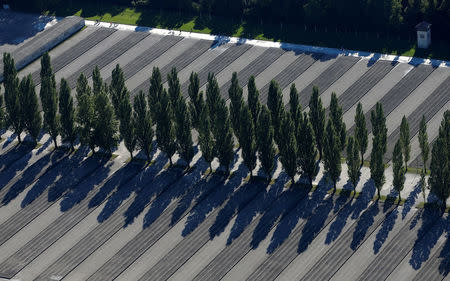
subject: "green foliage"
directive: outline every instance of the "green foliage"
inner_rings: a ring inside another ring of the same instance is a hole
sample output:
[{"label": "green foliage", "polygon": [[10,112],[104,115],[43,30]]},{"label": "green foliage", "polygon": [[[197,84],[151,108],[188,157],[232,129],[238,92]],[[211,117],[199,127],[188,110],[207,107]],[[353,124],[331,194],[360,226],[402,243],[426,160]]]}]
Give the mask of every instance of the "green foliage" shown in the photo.
[{"label": "green foliage", "polygon": [[198,131],[200,127],[200,116],[201,116],[204,105],[203,93],[199,93],[200,85],[200,81],[197,73],[192,72],[189,79],[190,83],[188,87],[188,94],[190,99],[189,106],[189,110],[191,115],[193,128],[194,126]]},{"label": "green foliage", "polygon": [[404,115],[401,122],[400,131],[400,138],[402,153],[404,157],[405,168],[406,172],[408,167],[408,162],[410,158],[410,149],[411,151],[410,142],[410,131],[408,122],[405,116]]},{"label": "green foliage", "polygon": [[94,141],[95,145],[111,154],[113,148],[117,146],[119,138],[117,134],[118,126],[118,122],[114,114],[114,109],[109,98],[107,91],[107,86],[105,83],[100,89],[99,93],[94,93],[93,98],[94,117],[93,136]]},{"label": "green foliage", "polygon": [[247,105],[243,105],[241,112],[240,136],[241,136],[240,143],[242,150],[242,155],[244,163],[249,169],[251,175],[256,166],[256,158],[257,148],[255,138],[255,127],[254,129],[251,113],[249,108]]},{"label": "green foliage", "polygon": [[137,147],[142,150],[143,150],[149,161],[151,159],[150,154],[152,147],[153,133],[151,115],[150,111],[148,109],[146,100],[145,95],[141,90],[135,97],[133,106],[134,110],[133,117],[133,122],[135,130],[135,135]]},{"label": "green foliage", "polygon": [[11,127],[18,138],[18,142],[21,143],[21,139],[20,135],[24,129],[25,126],[21,108],[21,95],[19,91],[19,79],[17,76],[17,72],[14,61],[13,57],[8,53],[4,53],[3,55],[4,73],[3,71],[4,81],[5,95],[6,117],[6,121],[7,127]]},{"label": "green foliage", "polygon": [[255,79],[256,78],[252,75],[249,79],[248,86],[247,84],[248,90],[248,106],[249,106],[252,117],[254,128],[257,128],[258,123],[258,119],[261,109],[261,104],[259,100],[259,92],[256,86]]},{"label": "green foliage", "polygon": [[162,96],[163,88],[161,75],[160,71],[158,67],[154,67],[152,73],[150,80],[150,85],[148,99],[148,103],[151,114],[151,117],[154,122],[158,121],[157,120],[157,114],[159,113],[160,109],[160,101]]},{"label": "green foliage", "polygon": [[233,72],[230,87],[228,91],[230,100],[230,114],[231,122],[233,129],[234,133],[238,140],[241,146],[241,138],[244,137],[240,134],[241,124],[241,114],[244,103],[242,95],[244,90],[239,86],[239,84],[236,72]]},{"label": "green foliage", "polygon": [[133,119],[132,107],[131,104],[128,91],[125,88],[124,95],[121,99],[119,103],[118,111],[119,117],[119,129],[120,135],[124,141],[125,146],[130,153],[131,158],[133,158],[133,152],[136,146],[137,141]]},{"label": "green foliage", "polygon": [[62,78],[60,83],[59,102],[60,119],[61,127],[61,134],[63,142],[67,141],[70,143],[72,150],[77,136],[77,133],[75,125],[75,109],[73,103],[73,99],[71,95],[71,90],[66,80]]},{"label": "green foliage", "polygon": [[37,143],[37,139],[39,135],[42,128],[42,119],[39,111],[38,98],[35,91],[35,86],[32,80],[31,74],[27,75],[29,76],[24,77],[21,81],[19,88],[20,94],[20,100],[21,104],[20,107],[22,110],[22,116],[25,130],[26,130],[33,140]]},{"label": "green foliage", "polygon": [[295,129],[293,121],[290,113],[285,113],[281,124],[281,128],[280,132],[282,136],[280,144],[278,146],[280,154],[280,160],[287,175],[291,178],[292,182],[294,182],[294,178],[297,171],[297,144],[295,136]]},{"label": "green foliage", "polygon": [[322,159],[324,142],[324,135],[326,118],[325,117],[325,109],[323,108],[321,99],[319,96],[319,89],[314,85],[312,95],[309,102],[309,118],[313,128],[314,132],[317,149],[319,153],[319,161]]},{"label": "green foliage", "polygon": [[[211,173],[212,171],[211,163],[214,158],[214,142],[211,130],[211,122],[209,116],[208,110],[205,103],[203,103],[202,108],[200,112],[199,127],[199,142],[200,148],[202,152],[202,156],[205,160],[210,165]],[[202,93],[199,94],[202,95]]]},{"label": "green foliage", "polygon": [[98,66],[95,66],[95,67],[92,74],[93,84],[93,86],[92,91],[94,95],[100,94],[104,85],[103,84],[103,80],[100,73]]},{"label": "green foliage", "polygon": [[301,125],[302,119],[301,106],[299,102],[299,96],[295,84],[292,84],[290,90],[290,100],[289,98],[290,113],[293,119],[295,127],[299,129],[300,123]]},{"label": "green foliage", "polygon": [[346,145],[346,126],[342,119],[342,108],[338,103],[338,99],[336,95],[337,94],[333,92],[331,98],[330,105],[330,109],[329,116],[333,123],[336,133],[339,137],[340,144],[341,150],[344,150]]},{"label": "green foliage", "polygon": [[80,135],[80,141],[82,145],[89,146],[93,153],[95,148],[95,143],[93,137],[94,115],[94,110],[92,93],[86,77],[81,73],[77,81],[76,90],[77,94],[76,95],[77,100],[76,121],[78,126],[78,130]]},{"label": "green foliage", "polygon": [[387,135],[386,120],[381,103],[377,102],[375,110],[371,112],[371,116],[372,132],[374,136],[379,136],[379,143],[383,156],[385,152],[386,154],[387,144]]},{"label": "green foliage", "polygon": [[217,116],[220,116],[220,118],[216,118],[216,123],[213,127],[213,133],[215,140],[214,145],[214,149],[216,153],[221,165],[225,167],[227,172],[229,172],[229,167],[233,158],[233,146],[234,146],[231,128],[231,121],[230,121],[228,108],[224,100],[220,98],[217,105]]},{"label": "green foliage", "polygon": [[359,154],[359,147],[358,143],[354,137],[350,136],[348,139],[347,150],[347,156],[346,160],[348,171],[348,177],[355,190],[361,175],[361,166]]},{"label": "green foliage", "polygon": [[339,137],[336,132],[334,128],[333,122],[332,120],[328,120],[325,133],[324,140],[324,166],[327,173],[333,183],[334,188],[336,191],[336,184],[340,176],[341,170],[341,149]]},{"label": "green foliage", "polygon": [[176,125],[176,137],[178,145],[178,150],[182,158],[187,162],[188,166],[192,159],[194,155],[194,151],[191,130],[191,123],[189,111],[185,100],[181,97],[177,105],[175,117]]},{"label": "green foliage", "polygon": [[169,96],[166,90],[163,89],[161,97],[159,104],[159,111],[156,115],[156,137],[158,145],[162,152],[164,152],[169,159],[171,166],[172,164],[172,155],[176,152],[177,148],[176,138],[175,133],[175,128],[173,122],[173,114],[172,107]]},{"label": "green foliage", "polygon": [[266,174],[270,182],[271,177],[274,167],[275,149],[273,140],[274,132],[272,125],[270,113],[266,105],[262,105],[258,120],[257,133],[257,142],[259,159],[261,163],[261,167]]},{"label": "green foliage", "polygon": [[[4,129],[5,127],[5,114],[3,106],[4,106],[3,101],[3,97],[0,93],[0,131]],[[1,86],[0,89],[1,91]]]},{"label": "green foliage", "polygon": [[428,141],[427,128],[425,116],[423,115],[420,123],[419,132],[419,137],[418,135],[420,147],[424,170],[425,175],[426,174],[426,170],[427,162],[429,158],[429,155],[430,149]]},{"label": "green foliage", "polygon": [[177,106],[177,105],[181,99],[182,95],[181,94],[181,88],[180,83],[178,77],[177,71],[175,67],[173,67],[170,72],[170,73],[167,74],[168,90],[169,97],[171,102],[172,108],[173,113],[176,114]]},{"label": "green foliage", "polygon": [[317,151],[314,144],[315,142],[314,136],[314,132],[310,121],[309,120],[308,115],[305,111],[299,130],[297,131],[298,159],[299,167],[303,173],[303,174],[307,176],[310,182],[311,187],[312,189],[312,183],[318,172],[316,164]]},{"label": "green foliage", "polygon": [[355,118],[355,139],[358,143],[359,149],[360,147],[361,161],[361,166],[364,162],[364,155],[367,149],[368,143],[368,132],[366,126],[365,116],[362,109],[362,104],[359,102],[357,106]]},{"label": "green foliage", "polygon": [[403,166],[402,145],[400,140],[398,140],[394,148],[393,155],[393,185],[394,189],[398,192],[399,196],[399,203],[401,200],[401,194],[400,194],[403,189],[405,180],[405,169]]},{"label": "green foliage", "polygon": [[269,88],[267,106],[271,113],[272,123],[274,130],[274,138],[277,145],[280,146],[282,141],[283,137],[281,133],[281,128],[283,120],[285,113],[281,90],[277,82],[273,80],[270,83]]},{"label": "green foliage", "polygon": [[221,116],[218,113],[219,107],[218,109],[219,105],[221,99],[219,86],[216,77],[211,73],[208,74],[208,79],[206,91],[206,103],[211,123],[211,127],[213,132],[217,131],[216,130],[215,128],[218,121],[217,119]]},{"label": "green foliage", "polygon": [[375,110],[371,112],[371,120],[373,136],[372,149],[371,154],[370,165],[371,177],[374,182],[378,192],[378,196],[380,199],[380,192],[383,185],[385,181],[383,157],[386,151],[386,143],[387,135],[386,120],[383,111],[381,103],[377,102]]},{"label": "green foliage", "polygon": [[[109,91],[111,99],[112,104],[114,108],[114,114],[118,117],[120,121],[123,117],[120,110],[121,104],[123,100],[129,98],[129,94],[127,89],[125,85],[125,81],[122,69],[120,67],[118,63],[115,68],[112,72],[112,78],[111,83],[109,87]],[[128,112],[123,112],[126,114]]]},{"label": "green foliage", "polygon": [[56,83],[54,74],[52,72],[49,54],[45,53],[41,59],[41,73],[40,71],[41,80],[40,97],[43,111],[44,115],[44,129],[48,131],[54,142],[55,147],[57,147],[57,141],[56,139],[58,135],[60,130],[59,117],[57,113],[58,111],[58,97],[56,87]]}]

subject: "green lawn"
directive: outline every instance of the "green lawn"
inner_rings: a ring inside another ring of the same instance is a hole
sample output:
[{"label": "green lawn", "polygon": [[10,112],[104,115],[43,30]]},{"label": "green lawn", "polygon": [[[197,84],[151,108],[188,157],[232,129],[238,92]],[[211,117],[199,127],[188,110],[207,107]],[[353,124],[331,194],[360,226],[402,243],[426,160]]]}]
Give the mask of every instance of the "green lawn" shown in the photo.
[{"label": "green lawn", "polygon": [[416,49],[415,41],[396,38],[377,38],[376,34],[347,32],[332,30],[314,30],[314,28],[305,29],[304,27],[247,21],[242,22],[227,18],[191,15],[179,13],[117,6],[99,6],[94,3],[85,3],[81,4],[74,4],[70,7],[66,6],[45,12],[59,16],[76,15],[92,20],[169,29],[211,34],[217,34],[273,41],[303,44],[318,46],[331,47],[392,54],[398,55],[450,60],[450,45],[435,41],[429,50]]}]

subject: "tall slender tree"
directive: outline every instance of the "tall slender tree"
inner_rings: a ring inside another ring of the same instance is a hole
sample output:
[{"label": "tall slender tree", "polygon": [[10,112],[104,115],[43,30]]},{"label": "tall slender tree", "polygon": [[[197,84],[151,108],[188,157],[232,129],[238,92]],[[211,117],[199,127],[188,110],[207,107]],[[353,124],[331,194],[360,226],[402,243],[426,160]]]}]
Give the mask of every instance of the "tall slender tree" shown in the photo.
[{"label": "tall slender tree", "polygon": [[133,115],[133,122],[135,130],[136,143],[138,148],[142,150],[145,154],[148,160],[151,160],[150,154],[152,150],[153,131],[152,126],[151,114],[148,108],[146,100],[145,95],[141,90],[135,97],[133,106],[134,110]]},{"label": "tall slender tree", "polygon": [[303,119],[301,123],[300,129],[298,131],[297,144],[298,142],[298,155],[299,167],[305,176],[306,175],[308,177],[311,189],[313,186],[313,179],[317,176],[318,170],[316,164],[317,151],[315,147],[314,132],[310,121],[306,112],[303,115]]},{"label": "tall slender tree", "polygon": [[401,201],[401,191],[403,190],[405,179],[405,169],[403,166],[402,145],[400,140],[398,140],[394,148],[393,155],[393,185],[394,189],[398,192],[399,204]]},{"label": "tall slender tree", "polygon": [[261,163],[261,167],[266,174],[269,182],[270,182],[272,174],[274,167],[275,149],[273,139],[274,133],[272,125],[270,112],[267,107],[264,105],[262,105],[258,120],[257,132],[257,138],[258,151],[259,159]]},{"label": "tall slender tree", "polygon": [[247,84],[248,90],[248,106],[249,106],[252,117],[254,128],[257,128],[258,123],[258,119],[261,109],[261,104],[259,100],[259,92],[256,86],[255,79],[256,78],[252,75],[249,79],[248,86]]},{"label": "tall slender tree", "polygon": [[386,119],[384,115],[383,108],[381,103],[377,102],[375,110],[371,111],[371,116],[372,132],[374,136],[379,136],[380,138],[380,146],[382,149],[382,154],[386,153],[387,145],[387,136]]},{"label": "tall slender tree", "polygon": [[17,76],[17,71],[15,65],[14,60],[9,53],[4,53],[3,55],[4,73],[3,71],[4,79],[5,95],[6,117],[6,122],[8,126],[12,128],[18,139],[18,142],[21,143],[21,134],[25,127],[23,118],[22,114],[21,103],[21,94],[19,90],[19,79]]},{"label": "tall slender tree", "polygon": [[409,124],[405,116],[404,115],[401,122],[400,131],[400,142],[405,165],[405,172],[407,172],[408,164],[408,162],[410,158],[410,149],[411,151],[410,142],[410,133]]},{"label": "tall slender tree", "polygon": [[359,150],[358,142],[351,135],[348,139],[347,150],[347,156],[346,161],[348,169],[348,175],[349,179],[353,186],[354,190],[355,191],[356,191],[356,187],[361,175],[361,170],[360,172],[361,167],[360,163]]},{"label": "tall slender tree", "polygon": [[76,93],[77,102],[76,119],[78,126],[78,130],[80,134],[80,141],[82,145],[90,146],[89,147],[95,154],[95,144],[93,136],[94,118],[94,111],[93,98],[90,86],[88,84],[87,78],[81,73],[77,81],[76,89],[77,95]]},{"label": "tall slender tree", "polygon": [[336,133],[339,137],[340,144],[341,150],[344,150],[346,145],[346,126],[342,119],[342,107],[340,106],[339,105],[337,96],[335,92],[332,92],[332,96],[331,96],[329,116],[333,123]]},{"label": "tall slender tree", "polygon": [[171,165],[173,164],[172,159],[173,154],[176,152],[177,148],[175,132],[173,121],[173,116],[172,107],[169,96],[166,90],[164,88],[163,90],[159,104],[160,110],[157,115],[156,128],[156,135],[158,146],[161,150],[165,153],[169,160]]},{"label": "tall slender tree", "polygon": [[181,88],[179,80],[177,71],[175,67],[173,67],[169,73],[167,75],[168,88],[168,92],[172,107],[172,111],[176,116],[177,114],[178,104],[181,100],[182,95],[181,94]]},{"label": "tall slender tree", "polygon": [[212,131],[213,133],[217,130],[215,128],[218,121],[219,115],[221,119],[221,117],[218,113],[219,109],[218,109],[220,102],[221,99],[219,86],[216,78],[213,73],[209,73],[208,76],[208,81],[206,91],[206,103],[208,110],[208,111],[210,118]]},{"label": "tall slender tree", "polygon": [[333,122],[330,118],[327,123],[325,135],[324,140],[324,163],[325,169],[328,175],[333,183],[334,190],[336,191],[336,184],[340,176],[341,170],[341,150],[339,138],[334,128]]},{"label": "tall slender tree", "polygon": [[292,84],[290,90],[290,100],[289,98],[290,113],[293,119],[295,127],[298,128],[301,124],[303,116],[302,115],[301,110],[301,106],[299,102],[299,96],[295,84]]},{"label": "tall slender tree", "polygon": [[220,116],[220,118],[216,118],[216,123],[213,127],[213,132],[215,140],[215,145],[214,145],[216,153],[221,165],[226,168],[227,173],[229,173],[230,164],[233,159],[233,140],[231,128],[231,122],[229,116],[228,108],[225,103],[224,99],[219,99],[217,107],[217,116]]},{"label": "tall slender tree", "polygon": [[43,121],[44,129],[49,133],[53,140],[55,147],[57,147],[57,137],[59,134],[60,128],[58,112],[58,96],[57,94],[55,77],[52,70],[50,60],[49,54],[45,52],[41,59],[41,73],[40,71],[41,81],[40,96],[44,117]]},{"label": "tall slender tree", "polygon": [[35,91],[35,87],[30,73],[29,75],[23,78],[20,84],[20,89],[21,97],[20,99],[21,103],[20,108],[22,108],[22,113],[24,124],[26,130],[33,140],[37,143],[37,139],[40,133],[42,126],[42,120],[41,116],[39,112],[38,98]]},{"label": "tall slender tree", "polygon": [[281,89],[276,81],[272,80],[270,83],[269,88],[267,105],[271,113],[272,123],[274,130],[274,138],[277,145],[280,146],[282,141],[283,136],[281,134],[281,127],[282,123],[285,113],[282,97]]},{"label": "tall slender tree", "polygon": [[[109,91],[111,99],[112,104],[114,108],[114,112],[116,116],[121,120],[123,116],[121,115],[120,108],[124,98],[129,97],[129,93],[125,85],[125,81],[123,71],[118,63],[112,71],[112,78],[111,83],[109,87]],[[127,111],[122,113],[128,114]]]},{"label": "tall slender tree", "polygon": [[252,172],[256,166],[257,152],[257,148],[255,138],[255,130],[254,128],[250,110],[247,105],[243,105],[241,112],[241,122],[240,126],[241,126],[240,130],[241,140],[242,155],[244,163],[248,168],[250,172],[250,176],[252,179]]},{"label": "tall slender tree", "polygon": [[137,141],[136,137],[135,128],[133,120],[132,106],[130,100],[128,91],[125,88],[125,92],[119,103],[119,107],[117,111],[119,115],[119,130],[121,138],[124,140],[125,147],[126,147],[130,154],[131,159],[133,159],[133,152],[135,149]]},{"label": "tall slender tree", "polygon": [[428,141],[427,128],[425,116],[423,115],[420,123],[419,134],[419,142],[420,146],[424,172],[426,175],[427,169],[427,163],[429,158],[429,154],[430,150]]},{"label": "tall slender tree", "polygon": [[375,110],[371,112],[371,120],[373,136],[372,149],[371,153],[370,166],[371,178],[372,178],[377,189],[379,199],[381,196],[380,191],[385,181],[384,170],[385,169],[383,161],[384,155],[386,151],[387,127],[386,129],[385,119],[381,103],[377,103]]},{"label": "tall slender tree", "polygon": [[194,126],[198,131],[200,127],[200,117],[202,112],[201,112],[204,104],[203,93],[199,93],[200,85],[200,81],[197,73],[193,72],[192,71],[189,80],[190,82],[188,88],[188,94],[190,99],[189,106],[189,110],[191,115],[193,128]]},{"label": "tall slender tree", "polygon": [[111,154],[113,148],[117,146],[119,138],[117,134],[118,128],[118,122],[114,113],[114,109],[107,93],[107,85],[105,84],[101,87],[99,92],[94,94],[93,98],[94,98],[93,104],[94,110],[94,120],[93,133],[94,143],[99,147]]},{"label": "tall slender tree", "polygon": [[200,148],[202,152],[202,156],[209,165],[211,173],[212,169],[211,163],[214,158],[214,142],[211,130],[211,123],[208,111],[206,104],[203,104],[203,108],[200,112],[199,127],[199,141]]},{"label": "tall slender tree", "polygon": [[100,93],[103,89],[104,83],[103,85],[103,80],[98,66],[95,66],[95,67],[92,74],[93,84],[93,86],[92,91],[94,95],[100,94]]},{"label": "tall slender tree", "polygon": [[182,158],[187,162],[188,166],[192,159],[194,155],[194,151],[191,130],[191,123],[189,111],[185,100],[181,97],[179,102],[177,103],[176,116],[175,114],[176,120],[176,137],[178,146],[178,150]]},{"label": "tall slender tree", "polygon": [[160,101],[162,96],[163,88],[162,79],[160,71],[158,67],[154,67],[152,73],[150,80],[150,85],[148,97],[148,103],[151,115],[151,119],[155,122],[158,120],[157,115],[159,114],[160,108]]},{"label": "tall slender tree", "polygon": [[231,122],[233,129],[234,133],[237,138],[240,146],[242,137],[240,133],[241,123],[241,119],[242,109],[244,105],[243,96],[243,91],[239,84],[236,72],[233,72],[230,87],[228,91],[230,100],[230,107],[229,105]]},{"label": "tall slender tree", "polygon": [[[4,105],[3,99],[3,95],[0,94],[0,131],[4,129],[5,127],[5,115],[3,107]],[[1,86],[0,88],[1,90]]]},{"label": "tall slender tree", "polygon": [[61,126],[61,134],[63,142],[65,141],[69,142],[72,150],[73,150],[74,145],[77,135],[75,124],[75,109],[73,103],[73,99],[71,95],[71,90],[69,85],[67,81],[63,77],[60,82],[59,103],[60,118]]},{"label": "tall slender tree", "polygon": [[355,118],[355,138],[358,143],[359,149],[360,147],[361,161],[361,167],[364,163],[364,155],[367,149],[368,143],[368,132],[366,126],[365,116],[363,112],[362,106],[363,105],[359,102],[357,106]]},{"label": "tall slender tree", "polygon": [[290,113],[285,113],[281,125],[281,130],[280,132],[283,137],[279,146],[280,160],[286,173],[291,179],[292,183],[294,183],[294,178],[297,172],[297,144],[295,136],[295,129],[293,120]]},{"label": "tall slender tree", "polygon": [[316,144],[319,155],[319,162],[322,158],[323,154],[323,149],[325,125],[326,120],[325,115],[325,109],[323,108],[321,99],[319,96],[319,90],[317,86],[314,86],[312,95],[309,102],[309,118],[312,125],[314,131]]}]

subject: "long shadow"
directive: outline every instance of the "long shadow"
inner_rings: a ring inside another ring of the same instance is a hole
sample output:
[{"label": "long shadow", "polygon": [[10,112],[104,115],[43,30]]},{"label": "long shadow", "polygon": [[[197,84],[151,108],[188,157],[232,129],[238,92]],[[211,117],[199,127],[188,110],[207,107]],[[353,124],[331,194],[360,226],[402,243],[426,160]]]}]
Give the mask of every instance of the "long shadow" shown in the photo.
[{"label": "long shadow", "polygon": [[[24,171],[19,179],[10,187],[8,191],[5,195],[2,200],[2,204],[5,205],[7,204],[17,197],[20,193],[24,191],[27,186],[32,183],[41,172],[45,169],[53,169],[57,167],[62,159],[68,155],[61,151],[54,151],[43,157],[34,163]],[[44,174],[42,177],[46,176]]]},{"label": "long shadow", "polygon": [[247,170],[242,162],[236,171],[228,177],[224,184],[217,187],[214,191],[201,201],[190,211],[184,228],[182,232],[183,238],[192,232],[205,220],[209,213],[226,201],[236,190],[241,184],[243,180],[247,174]]},{"label": "long shadow", "polygon": [[382,246],[386,241],[387,238],[389,234],[392,230],[398,217],[399,213],[398,207],[391,212],[391,213],[383,222],[379,230],[376,235],[376,238],[373,245],[373,250],[374,254],[378,254]]},{"label": "long shadow", "polygon": [[[326,244],[330,244],[338,238],[346,224],[348,219],[350,218],[354,220],[358,218],[363,210],[367,208],[373,197],[375,193],[375,188],[372,181],[368,180],[363,186],[360,194],[357,199],[352,201],[347,207],[340,211],[331,225],[327,234],[325,242]],[[334,206],[334,212],[336,212],[339,206]]]},{"label": "long shadow", "polygon": [[27,143],[22,143],[24,144],[17,145],[10,149],[7,153],[0,155],[0,172],[3,174],[4,171],[14,163],[20,159],[21,158],[28,154],[33,150],[34,146]]},{"label": "long shadow", "polygon": [[189,196],[192,194],[198,194],[200,185],[198,183],[202,176],[208,168],[208,164],[201,158],[190,170],[187,174],[186,174],[179,180],[169,189],[159,196],[152,202],[148,211],[144,217],[144,222],[143,227],[146,228],[150,226],[166,209],[175,199],[181,201],[183,197]]},{"label": "long shadow", "polygon": [[417,183],[414,187],[413,191],[411,191],[404,203],[402,213],[402,220],[405,219],[405,218],[410,211],[413,206],[415,205],[416,201],[417,198],[422,191],[421,192],[421,188],[420,183]]},{"label": "long shadow", "polygon": [[408,263],[416,270],[418,270],[424,262],[428,260],[430,253],[432,249],[436,244],[439,238],[445,231],[449,229],[450,219],[449,215],[445,220],[442,216],[442,213],[438,210],[434,208],[428,208],[423,212],[422,219],[422,224],[417,234],[417,238],[414,244],[412,251],[412,255]]},{"label": "long shadow", "polygon": [[[271,209],[267,210],[261,218],[252,235],[252,240],[250,243],[251,249],[256,249],[264,239],[268,236],[271,229],[275,226],[277,222],[284,219],[295,207],[299,201],[306,197],[310,189],[308,185],[293,185],[280,196],[270,208]],[[283,189],[284,183],[288,181],[287,177],[281,177],[279,184],[279,188]]]},{"label": "long shadow", "polygon": [[16,134],[12,134],[11,136],[7,137],[5,141],[4,141],[2,145],[2,149],[4,149],[15,140],[17,136]]},{"label": "long shadow", "polygon": [[312,194],[304,199],[297,205],[293,211],[289,212],[289,214],[279,222],[275,231],[271,239],[271,241],[267,249],[267,253],[271,254],[290,236],[292,231],[296,226],[299,220],[308,218],[312,213],[315,208],[320,204],[326,195],[330,187],[326,182],[325,177],[323,177]]},{"label": "long shadow", "polygon": [[1,170],[0,177],[0,190],[4,188],[10,181],[12,179],[17,176],[17,173],[23,170],[27,165],[32,156],[32,153],[26,153],[26,154],[16,161],[12,163],[13,164],[2,171]]},{"label": "long shadow", "polygon": [[128,209],[124,212],[125,222],[124,226],[131,224],[134,220],[145,208],[150,201],[156,196],[158,196],[167,189],[171,189],[173,184],[179,180],[184,174],[184,168],[177,166],[173,166],[164,171],[160,174],[153,180],[146,185],[148,186],[143,186],[138,190],[133,202]]},{"label": "long shadow", "polygon": [[378,202],[376,201],[362,214],[356,223],[356,227],[353,233],[353,238],[350,247],[352,250],[356,250],[363,240],[366,235],[369,228],[373,225],[375,221],[375,217],[377,216],[380,211],[380,207]]},{"label": "long shadow", "polygon": [[[130,181],[116,190],[114,192],[108,199],[104,207],[100,213],[97,218],[98,222],[102,222],[109,218],[126,199],[134,192],[138,193],[140,189],[148,188],[147,186],[158,174],[162,170],[164,166],[167,162],[167,158],[160,153],[155,161],[155,164],[142,171],[135,177]],[[106,187],[105,189],[99,191],[90,202],[89,206],[92,207],[100,204],[107,196],[111,190]],[[152,184],[148,189],[153,189]]]},{"label": "long shadow", "polygon": [[439,271],[443,276],[447,276],[450,272],[450,229],[447,229],[447,234],[446,241],[440,253],[439,252],[439,257],[443,259],[442,260],[439,266]]},{"label": "long shadow", "polygon": [[[98,188],[97,186],[103,182],[106,178],[112,165],[112,161],[109,165],[103,167],[96,171],[94,175],[88,178],[82,184],[78,185],[78,188],[69,192],[65,194],[63,199],[60,204],[61,211],[65,212],[69,210],[77,204],[81,202],[87,197],[89,193]],[[113,190],[126,183],[139,172],[142,168],[144,164],[141,164],[130,162],[113,173],[100,188],[104,190]]]},{"label": "long shadow", "polygon": [[[39,178],[26,195],[21,204],[22,208],[26,206],[31,203],[38,197],[47,189],[54,188],[55,183],[59,183],[61,178],[77,176],[73,172],[73,170],[82,165],[84,157],[88,154],[87,149],[83,149],[78,151],[72,155],[63,159],[57,166],[52,168]],[[68,171],[72,171],[72,173],[68,173]]]}]

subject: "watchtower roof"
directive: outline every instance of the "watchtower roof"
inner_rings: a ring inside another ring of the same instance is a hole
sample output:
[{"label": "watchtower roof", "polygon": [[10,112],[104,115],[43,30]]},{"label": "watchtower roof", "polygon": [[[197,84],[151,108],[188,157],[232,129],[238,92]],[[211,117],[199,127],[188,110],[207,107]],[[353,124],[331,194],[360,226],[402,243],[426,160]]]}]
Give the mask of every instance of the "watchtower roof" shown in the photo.
[{"label": "watchtower roof", "polygon": [[416,25],[415,27],[417,31],[428,31],[431,27],[432,24],[428,23],[429,22],[422,21],[422,22]]}]

